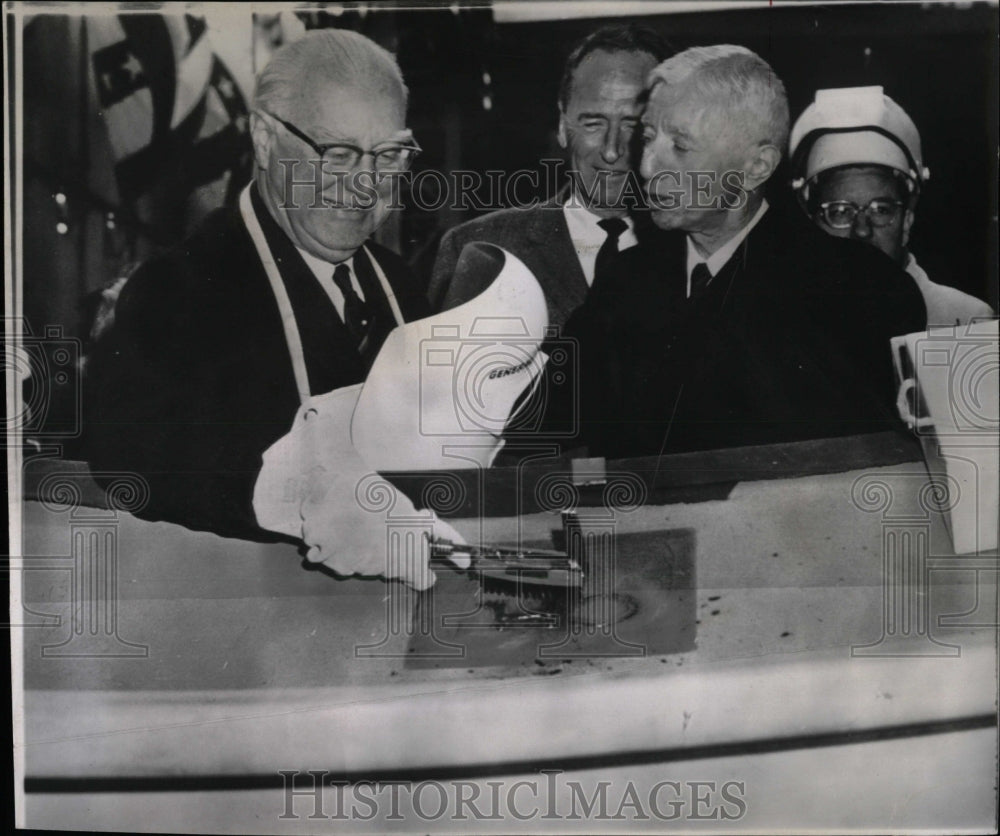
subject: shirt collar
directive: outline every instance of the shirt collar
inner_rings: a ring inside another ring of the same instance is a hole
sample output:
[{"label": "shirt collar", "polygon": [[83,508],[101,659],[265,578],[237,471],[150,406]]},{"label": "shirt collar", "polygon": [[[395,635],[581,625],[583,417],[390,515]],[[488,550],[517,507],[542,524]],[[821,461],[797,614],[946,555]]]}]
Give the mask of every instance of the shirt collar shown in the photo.
[{"label": "shirt collar", "polygon": [[[571,236],[575,240],[592,241],[599,244],[603,242],[607,236],[607,232],[598,225],[602,219],[588,210],[582,203],[571,194],[570,198],[563,204],[563,208]],[[631,217],[626,216],[621,219],[626,222],[629,232],[634,231],[634,222]]]},{"label": "shirt collar", "polygon": [[353,256],[337,264],[331,263],[318,258],[309,252],[299,247],[295,247],[303,259],[303,260],[318,280],[324,282],[332,276],[335,269],[339,264],[345,264],[349,268],[353,279],[354,271],[353,263],[354,259]]},{"label": "shirt collar", "polygon": [[765,198],[749,222],[745,225],[730,239],[707,259],[703,258],[695,248],[689,236],[687,238],[687,273],[689,281],[689,293],[691,272],[698,263],[704,262],[708,268],[713,278],[731,258],[769,208],[768,203]]},{"label": "shirt collar", "polygon": [[[281,237],[294,247],[310,270],[319,281],[324,282],[332,277],[336,264],[330,263],[318,258],[302,248],[295,245],[273,217],[268,212],[259,193],[259,189],[253,180],[245,187],[244,191],[249,193],[252,207],[260,223],[262,229],[266,230],[270,228],[279,233]],[[343,262],[349,267],[353,278],[354,273],[353,256]]]},{"label": "shirt collar", "polygon": [[908,253],[907,261],[904,268],[907,273],[917,280],[928,280],[926,272],[920,267],[912,253]]}]

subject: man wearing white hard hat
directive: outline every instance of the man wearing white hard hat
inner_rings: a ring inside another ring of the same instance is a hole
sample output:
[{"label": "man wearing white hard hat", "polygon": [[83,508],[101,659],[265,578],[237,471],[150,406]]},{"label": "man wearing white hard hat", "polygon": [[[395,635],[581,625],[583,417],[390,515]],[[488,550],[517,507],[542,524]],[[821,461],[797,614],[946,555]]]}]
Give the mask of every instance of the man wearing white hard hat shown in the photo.
[{"label": "man wearing white hard hat", "polygon": [[993,315],[992,309],[984,302],[954,288],[932,282],[908,248],[917,200],[930,172],[924,164],[919,132],[906,112],[877,86],[820,90],[793,127],[790,139],[794,185],[803,208],[821,229],[834,236],[866,241],[901,265],[913,277],[926,303],[929,326],[949,326]]}]

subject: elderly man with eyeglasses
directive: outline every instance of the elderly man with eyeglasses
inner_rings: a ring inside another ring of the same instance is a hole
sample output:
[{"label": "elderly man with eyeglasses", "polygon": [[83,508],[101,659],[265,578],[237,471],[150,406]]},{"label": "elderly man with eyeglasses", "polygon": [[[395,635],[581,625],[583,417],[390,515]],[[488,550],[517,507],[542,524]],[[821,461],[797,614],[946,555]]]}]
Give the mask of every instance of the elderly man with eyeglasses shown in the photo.
[{"label": "elderly man with eyeglasses", "polygon": [[924,165],[919,131],[909,115],[878,86],[820,90],[793,127],[790,140],[795,189],[805,211],[821,229],[834,236],[853,239],[870,244],[898,263],[913,277],[926,303],[929,326],[951,326],[994,315],[992,309],[984,302],[954,288],[932,282],[909,250],[910,233],[915,217],[915,207],[930,170]]},{"label": "elderly man with eyeglasses", "polygon": [[[362,382],[390,330],[428,313],[422,290],[401,258],[370,240],[392,209],[392,189],[419,150],[406,124],[407,87],[391,54],[355,32],[330,29],[311,33],[277,51],[258,79],[251,122],[256,174],[233,210],[218,210],[180,247],[141,266],[123,287],[114,324],[90,360],[86,446],[94,473],[139,472],[149,484],[149,503],[140,515],[226,535],[260,540],[275,539],[258,525],[252,498],[264,451],[288,433],[302,405],[314,397]],[[385,521],[359,511],[353,490],[368,468],[354,456],[347,437],[341,472],[319,479],[324,491],[342,496],[340,536],[311,546],[310,557],[343,574],[385,574]],[[396,573],[422,587],[431,579],[427,566],[403,566]]]}]

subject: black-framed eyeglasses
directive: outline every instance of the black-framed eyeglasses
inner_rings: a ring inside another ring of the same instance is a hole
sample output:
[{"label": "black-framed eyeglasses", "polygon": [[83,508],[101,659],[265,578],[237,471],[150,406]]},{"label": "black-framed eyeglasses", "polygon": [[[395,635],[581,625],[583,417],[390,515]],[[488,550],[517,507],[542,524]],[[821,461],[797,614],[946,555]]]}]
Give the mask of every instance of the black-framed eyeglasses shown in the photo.
[{"label": "black-framed eyeglasses", "polygon": [[850,201],[830,201],[819,204],[817,213],[828,226],[835,229],[847,229],[852,227],[858,214],[863,213],[873,227],[880,228],[888,226],[897,220],[904,205],[901,201],[886,199],[874,199],[865,206],[860,206]]},{"label": "black-framed eyeglasses", "polygon": [[293,124],[276,116],[268,114],[294,135],[312,147],[321,160],[325,170],[331,173],[354,171],[365,155],[372,155],[376,172],[395,172],[407,170],[422,149],[415,142],[405,143],[385,143],[367,150],[351,143],[317,143]]}]

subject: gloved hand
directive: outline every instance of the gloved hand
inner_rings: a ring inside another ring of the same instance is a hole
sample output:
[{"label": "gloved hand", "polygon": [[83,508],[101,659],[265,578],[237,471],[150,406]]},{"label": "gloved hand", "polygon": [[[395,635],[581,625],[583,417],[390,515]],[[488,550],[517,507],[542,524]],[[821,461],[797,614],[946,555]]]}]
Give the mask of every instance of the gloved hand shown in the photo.
[{"label": "gloved hand", "polygon": [[[344,451],[334,474],[320,468],[314,470],[309,488],[301,506],[303,539],[308,547],[306,560],[324,564],[338,575],[382,576],[401,580],[418,590],[429,588],[435,581],[435,575],[429,564],[431,537],[448,539],[456,543],[465,542],[459,533],[429,510],[417,511],[408,497],[369,469],[359,457]],[[470,562],[467,554],[449,557],[460,568],[467,568]]]},{"label": "gloved hand", "polygon": [[[265,452],[254,494],[254,509],[261,527],[302,538],[308,548],[307,560],[324,564],[339,575],[383,576],[402,580],[419,590],[434,584],[434,574],[429,565],[429,537],[441,537],[460,544],[465,541],[450,525],[436,518],[432,511],[417,512],[410,499],[376,474],[355,449],[350,437],[350,421],[360,387],[348,387],[314,398],[298,412],[292,430]],[[462,569],[469,565],[468,555],[449,558]]]}]

